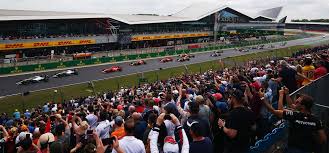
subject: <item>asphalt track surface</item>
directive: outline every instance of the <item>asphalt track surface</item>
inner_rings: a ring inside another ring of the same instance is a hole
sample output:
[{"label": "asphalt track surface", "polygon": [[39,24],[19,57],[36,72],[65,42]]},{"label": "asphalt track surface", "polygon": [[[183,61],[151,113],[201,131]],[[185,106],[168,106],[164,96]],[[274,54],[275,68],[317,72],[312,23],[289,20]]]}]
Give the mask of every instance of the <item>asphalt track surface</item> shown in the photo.
[{"label": "asphalt track surface", "polygon": [[[154,70],[158,70],[160,68],[167,68],[208,61],[219,59],[232,56],[264,51],[273,49],[282,48],[299,45],[311,44],[329,40],[329,34],[324,38],[322,36],[300,39],[290,41],[289,40],[285,46],[281,46],[280,43],[273,43],[276,48],[270,48],[266,44],[264,50],[251,50],[245,53],[237,51],[233,49],[225,49],[221,57],[209,57],[212,52],[208,52],[196,53],[195,58],[191,58],[190,61],[182,62],[177,62],[177,56],[175,56],[173,62],[161,63],[158,61],[163,58],[151,59],[146,60],[147,64],[138,66],[130,66],[129,62],[115,63],[111,63],[103,65],[95,65],[97,66],[78,68],[79,75],[60,78],[50,78],[49,82],[43,82],[27,85],[16,85],[16,82],[33,76],[40,75],[47,75],[51,76],[57,73],[63,71],[61,70],[48,72],[44,72],[31,74],[25,74],[13,76],[4,77],[0,77],[0,97],[22,93],[28,91],[32,91],[58,87],[67,85],[72,84],[76,84],[86,82],[93,80],[98,80],[121,76],[148,71]],[[123,70],[120,72],[116,72],[105,74],[101,72],[103,69],[111,67],[111,66],[116,65],[122,67]]]}]

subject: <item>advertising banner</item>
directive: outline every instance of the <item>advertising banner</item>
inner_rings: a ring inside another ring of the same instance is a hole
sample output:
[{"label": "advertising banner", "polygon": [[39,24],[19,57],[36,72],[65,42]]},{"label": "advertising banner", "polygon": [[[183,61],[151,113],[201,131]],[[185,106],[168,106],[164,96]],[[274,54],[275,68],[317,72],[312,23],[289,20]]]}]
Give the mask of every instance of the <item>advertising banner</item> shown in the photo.
[{"label": "advertising banner", "polygon": [[82,39],[80,40],[67,40],[53,41],[35,42],[31,42],[13,43],[8,43],[0,44],[0,50],[6,50],[23,49],[34,48],[51,47],[68,46],[76,45],[80,45],[95,44],[97,40],[93,39]]},{"label": "advertising banner", "polygon": [[152,35],[136,36],[132,36],[131,41],[139,41],[152,40],[169,39],[185,38],[194,37],[200,37],[209,36],[209,33],[190,33],[188,34],[176,34],[160,35]]}]

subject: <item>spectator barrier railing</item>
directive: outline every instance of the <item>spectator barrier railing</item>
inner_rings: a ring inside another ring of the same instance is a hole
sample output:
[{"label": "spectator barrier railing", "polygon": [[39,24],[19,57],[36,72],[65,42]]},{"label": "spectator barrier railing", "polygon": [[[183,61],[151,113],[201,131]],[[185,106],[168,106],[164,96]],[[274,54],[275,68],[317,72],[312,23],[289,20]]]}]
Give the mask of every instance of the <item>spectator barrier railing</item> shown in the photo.
[{"label": "spectator barrier railing", "polygon": [[[315,104],[313,107],[312,113],[321,120],[324,126],[328,138],[329,136],[329,102],[327,98],[328,94],[329,74],[328,74],[297,90],[290,95],[293,99],[299,94],[306,94],[314,98]],[[288,129],[287,131],[288,124],[283,122],[278,127],[274,129],[262,139],[256,142],[254,146],[250,147],[249,153],[268,153],[281,152],[287,147],[288,133]],[[327,144],[323,145],[322,153],[329,153],[329,143],[327,140]]]},{"label": "spectator barrier railing", "polygon": [[190,53],[208,51],[215,50],[231,48],[235,48],[247,46],[252,45],[258,45],[263,44],[283,41],[287,41],[296,38],[282,38],[284,39],[266,40],[261,40],[249,42],[242,42],[238,44],[232,45],[234,44],[224,45],[217,45],[209,46],[202,48],[189,49],[181,50],[173,50],[158,52],[139,54],[124,55],[111,57],[105,57],[89,59],[79,60],[65,61],[48,63],[40,64],[26,65],[20,66],[6,67],[0,68],[0,75],[6,74],[10,74],[26,72],[38,71],[42,71],[52,69],[57,69],[82,66],[88,65],[105,63],[112,62],[118,62],[132,60],[148,58],[152,58],[166,56],[181,54],[186,53]]}]

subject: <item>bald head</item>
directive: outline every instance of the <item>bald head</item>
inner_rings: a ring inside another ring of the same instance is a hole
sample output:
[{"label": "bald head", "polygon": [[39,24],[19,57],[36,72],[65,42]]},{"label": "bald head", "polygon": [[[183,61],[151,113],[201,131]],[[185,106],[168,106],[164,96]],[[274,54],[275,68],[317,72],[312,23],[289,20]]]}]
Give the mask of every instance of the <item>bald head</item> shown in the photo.
[{"label": "bald head", "polygon": [[140,120],[142,117],[140,113],[135,112],[132,114],[132,118],[136,121]]},{"label": "bald head", "polygon": [[128,109],[129,113],[131,113],[135,112],[135,106],[131,105],[130,105]]}]

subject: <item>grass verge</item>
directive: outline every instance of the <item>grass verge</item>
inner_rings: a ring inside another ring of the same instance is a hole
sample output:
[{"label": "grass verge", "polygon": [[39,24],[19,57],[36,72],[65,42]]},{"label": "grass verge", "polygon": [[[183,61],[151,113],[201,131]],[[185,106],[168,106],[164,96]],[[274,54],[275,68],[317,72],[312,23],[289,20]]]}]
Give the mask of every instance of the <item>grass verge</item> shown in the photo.
[{"label": "grass verge", "polygon": [[[94,93],[92,88],[87,82],[82,84],[62,87],[32,92],[27,96],[21,96],[19,95],[4,97],[0,99],[0,112],[5,112],[10,113],[17,109],[22,110],[26,109],[30,109],[37,106],[47,102],[52,101],[58,102],[71,99],[73,97],[78,97],[91,95]],[[196,73],[203,72],[210,69],[219,69],[225,67],[230,67],[235,65],[239,65],[248,61],[252,59],[258,59],[270,57],[280,57],[289,56],[293,53],[304,48],[308,48],[310,46],[296,46],[288,48],[276,49],[270,51],[255,53],[244,55],[224,58],[222,61],[225,65],[219,64],[218,60],[204,62],[195,64],[187,65],[188,73]],[[100,93],[111,90],[116,90],[121,87],[125,86],[133,86],[138,85],[141,74],[134,74],[126,76],[108,79],[107,80],[95,81],[94,84],[95,94]],[[155,71],[145,72],[144,76],[149,82],[153,82],[159,79],[159,80],[168,79],[169,77],[182,75],[187,69],[183,66],[173,68],[169,68]],[[55,89],[58,92],[54,92]]]}]

